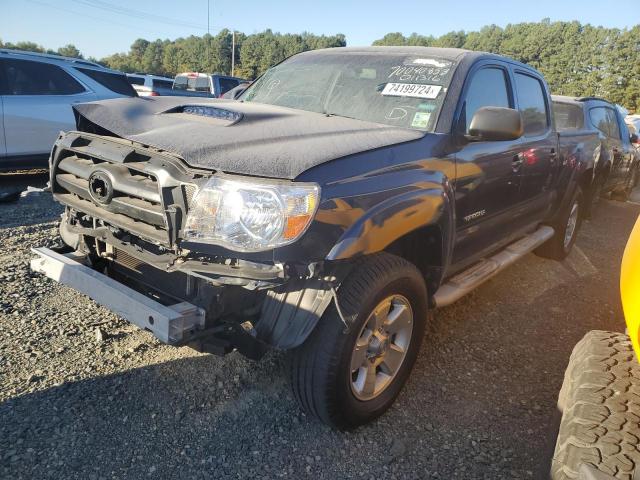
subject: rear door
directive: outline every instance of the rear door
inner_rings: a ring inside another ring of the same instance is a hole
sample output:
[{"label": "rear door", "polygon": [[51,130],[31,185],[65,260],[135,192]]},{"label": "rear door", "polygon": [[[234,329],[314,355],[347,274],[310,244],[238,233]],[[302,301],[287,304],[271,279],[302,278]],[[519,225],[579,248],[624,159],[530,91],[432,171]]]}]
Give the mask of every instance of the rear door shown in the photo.
[{"label": "rear door", "polygon": [[516,69],[514,74],[517,105],[523,120],[524,134],[520,141],[521,149],[518,160],[514,164],[514,171],[518,171],[521,177],[519,200],[522,204],[527,216],[533,224],[543,219],[552,204],[553,186],[553,181],[558,171],[558,154],[556,150],[558,146],[558,137],[552,126],[548,92],[546,86],[540,77],[529,71]]},{"label": "rear door", "polygon": [[0,60],[0,66],[3,70],[7,86],[6,94],[2,98],[4,110],[4,126],[7,157],[27,157],[31,159],[46,159],[51,148],[59,132],[73,129],[75,125],[72,104],[95,99],[88,89],[59,66],[36,61],[4,58]]},{"label": "rear door", "polygon": [[[456,222],[457,232],[453,263],[469,262],[491,249],[495,248],[496,239],[509,239],[516,225],[512,218],[518,202],[520,179],[519,172],[514,170],[514,161],[521,149],[519,140],[512,141],[471,141],[464,144],[456,154]],[[487,106],[506,107],[514,108],[514,101],[511,78],[506,64],[490,62],[483,62],[472,69],[466,80],[462,95],[462,100],[456,123],[456,136],[459,137],[468,132],[472,117],[479,108]]]},{"label": "rear door", "polygon": [[609,130],[609,143],[612,155],[611,174],[612,179],[618,187],[622,186],[625,182],[627,177],[628,169],[626,158],[624,145],[622,142],[622,132],[618,123],[616,112],[613,108],[607,107],[607,126]]}]

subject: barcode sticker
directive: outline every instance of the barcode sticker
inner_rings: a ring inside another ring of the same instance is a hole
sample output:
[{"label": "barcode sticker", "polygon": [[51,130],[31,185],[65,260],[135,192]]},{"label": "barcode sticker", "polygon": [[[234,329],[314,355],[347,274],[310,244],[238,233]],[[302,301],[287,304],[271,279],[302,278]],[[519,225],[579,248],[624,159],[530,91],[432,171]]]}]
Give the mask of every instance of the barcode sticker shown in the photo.
[{"label": "barcode sticker", "polygon": [[435,99],[443,86],[433,85],[402,83],[387,83],[381,93],[382,95],[389,96],[397,96],[412,97],[430,99]]}]

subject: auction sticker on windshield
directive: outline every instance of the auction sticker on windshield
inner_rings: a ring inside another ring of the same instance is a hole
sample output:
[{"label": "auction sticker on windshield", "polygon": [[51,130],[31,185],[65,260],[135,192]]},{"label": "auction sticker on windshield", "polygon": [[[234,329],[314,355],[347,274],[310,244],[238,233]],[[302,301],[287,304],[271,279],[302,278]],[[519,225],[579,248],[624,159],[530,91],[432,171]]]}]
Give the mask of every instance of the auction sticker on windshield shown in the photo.
[{"label": "auction sticker on windshield", "polygon": [[387,83],[381,93],[382,95],[389,96],[396,96],[411,97],[431,99],[435,99],[442,88],[442,86],[436,85],[414,84],[408,83]]}]

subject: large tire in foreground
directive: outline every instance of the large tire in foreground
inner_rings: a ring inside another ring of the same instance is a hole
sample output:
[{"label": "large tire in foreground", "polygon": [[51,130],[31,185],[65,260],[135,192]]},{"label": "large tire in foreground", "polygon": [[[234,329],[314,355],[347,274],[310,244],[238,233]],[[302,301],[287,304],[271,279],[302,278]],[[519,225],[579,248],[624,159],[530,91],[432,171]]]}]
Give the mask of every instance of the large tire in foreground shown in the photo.
[{"label": "large tire in foreground", "polygon": [[294,394],[302,408],[309,414],[338,429],[350,429],[371,421],[381,415],[391,406],[409,376],[418,354],[424,333],[428,313],[427,290],[421,273],[415,266],[399,257],[383,253],[370,256],[359,262],[342,284],[337,293],[339,306],[348,327],[343,322],[334,303],[330,305],[305,343],[292,352],[291,365],[291,380]]},{"label": "large tire in foreground", "polygon": [[562,415],[556,446],[552,462],[551,474],[552,480],[604,478],[631,480],[636,469],[640,469],[640,366],[636,359],[628,336],[622,334],[602,331],[591,331],[576,345],[571,355],[558,401],[558,407]]},{"label": "large tire in foreground", "polygon": [[583,216],[583,195],[581,189],[577,187],[568,205],[564,207],[557,220],[552,225],[555,231],[554,235],[546,242],[533,252],[539,256],[560,261],[567,257],[574,245],[580,228]]}]

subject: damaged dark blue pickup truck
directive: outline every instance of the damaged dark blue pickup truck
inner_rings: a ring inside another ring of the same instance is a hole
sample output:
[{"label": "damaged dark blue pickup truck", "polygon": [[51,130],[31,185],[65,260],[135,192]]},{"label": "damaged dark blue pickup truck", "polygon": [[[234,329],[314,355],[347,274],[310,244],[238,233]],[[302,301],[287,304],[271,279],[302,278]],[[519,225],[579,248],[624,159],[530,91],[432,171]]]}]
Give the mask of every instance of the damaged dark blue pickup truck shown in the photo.
[{"label": "damaged dark blue pickup truck", "polygon": [[582,195],[578,185],[590,167],[580,159],[581,145],[558,143],[548,89],[541,75],[532,68],[500,56],[454,49],[373,47],[321,50],[299,54],[270,69],[236,100],[153,97],[92,103],[76,106],[77,130],[60,136],[51,154],[51,184],[55,199],[67,207],[59,229],[65,245],[56,251],[38,248],[31,267],[86,294],[166,342],[220,354],[236,350],[256,360],[270,348],[290,350],[293,392],[307,412],[338,428],[351,428],[376,418],[392,404],[409,375],[419,351],[430,309],[450,304],[531,250],[553,259],[564,259],[573,245],[581,219]]}]

